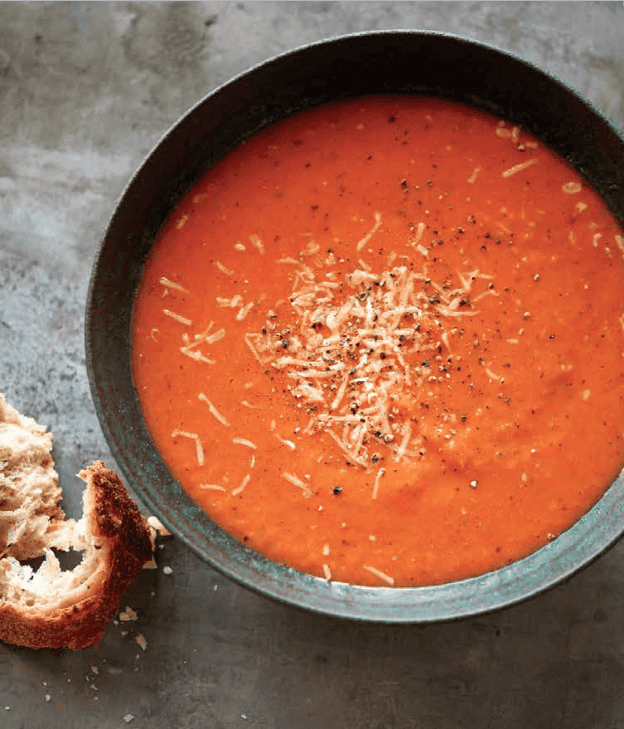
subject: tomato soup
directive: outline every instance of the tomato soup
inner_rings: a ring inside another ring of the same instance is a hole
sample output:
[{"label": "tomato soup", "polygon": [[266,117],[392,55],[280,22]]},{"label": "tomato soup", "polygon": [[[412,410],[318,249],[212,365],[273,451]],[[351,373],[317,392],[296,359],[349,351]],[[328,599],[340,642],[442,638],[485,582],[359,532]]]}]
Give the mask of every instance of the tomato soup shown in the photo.
[{"label": "tomato soup", "polygon": [[135,302],[132,341],[133,374],[144,417],[157,450],[186,492],[228,533],[271,559],[324,579],[379,586],[431,585],[482,574],[528,555],[568,528],[598,500],[624,463],[624,239],[622,229],[599,197],[568,164],[522,129],[467,106],[433,98],[382,96],[326,105],[272,125],[236,148],[198,181],[169,216],[148,259]]}]

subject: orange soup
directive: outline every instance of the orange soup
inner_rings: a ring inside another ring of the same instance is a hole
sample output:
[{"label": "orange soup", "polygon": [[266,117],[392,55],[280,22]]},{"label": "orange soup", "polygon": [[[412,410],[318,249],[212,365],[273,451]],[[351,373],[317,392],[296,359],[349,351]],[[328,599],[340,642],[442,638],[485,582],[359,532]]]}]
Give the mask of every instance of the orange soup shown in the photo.
[{"label": "orange soup", "polygon": [[367,97],[309,110],[267,128],[230,153],[199,180],[170,215],[147,261],[134,308],[132,351],[135,382],[147,427],[167,466],[188,494],[228,533],[276,561],[324,579],[379,586],[431,585],[484,573],[528,555],[571,526],[600,497],[624,464],[624,239],[622,229],[599,197],[568,164],[522,129],[467,106],[429,97]]}]

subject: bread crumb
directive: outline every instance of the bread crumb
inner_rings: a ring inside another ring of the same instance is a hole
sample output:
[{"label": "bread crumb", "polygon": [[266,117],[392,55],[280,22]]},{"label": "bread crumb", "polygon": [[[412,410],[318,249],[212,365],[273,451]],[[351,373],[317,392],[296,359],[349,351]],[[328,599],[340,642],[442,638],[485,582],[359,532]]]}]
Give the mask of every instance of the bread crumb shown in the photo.
[{"label": "bread crumb", "polygon": [[173,569],[169,566],[164,566],[162,570],[165,575],[170,575],[173,573]]},{"label": "bread crumb", "polygon": [[167,530],[157,517],[151,516],[147,518],[148,523],[157,531],[159,535],[164,536],[171,536],[171,532]]},{"label": "bread crumb", "polygon": [[131,714],[125,714],[123,718],[124,722],[129,723],[133,721],[134,720],[134,716]]},{"label": "bread crumb", "polygon": [[123,622],[132,621],[137,621],[138,617],[137,613],[128,606],[126,606],[125,610],[119,614],[119,620]]},{"label": "bread crumb", "polygon": [[142,649],[144,651],[146,650],[147,646],[147,642],[143,635],[139,633],[135,638],[135,640],[139,645]]}]

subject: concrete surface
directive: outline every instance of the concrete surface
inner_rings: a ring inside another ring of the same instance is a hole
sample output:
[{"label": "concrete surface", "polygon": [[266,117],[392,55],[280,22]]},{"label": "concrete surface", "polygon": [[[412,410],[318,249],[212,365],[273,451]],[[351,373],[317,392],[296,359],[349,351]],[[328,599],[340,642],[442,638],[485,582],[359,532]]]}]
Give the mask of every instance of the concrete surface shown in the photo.
[{"label": "concrete surface", "polygon": [[[51,427],[55,436],[54,454],[71,515],[79,510],[81,486],[74,475],[94,457],[112,461],[91,404],[83,350],[83,311],[90,269],[102,230],[127,179],[168,126],[209,90],[258,61],[308,41],[352,31],[389,28],[439,29],[491,42],[537,63],[577,88],[624,128],[624,5],[620,3],[203,2],[199,3],[15,3],[0,3],[0,388],[12,404]],[[269,729],[453,729],[479,727],[498,729],[614,729],[624,726],[624,544],[620,544],[570,581],[529,602],[486,617],[427,627],[380,627],[339,622],[274,604],[224,579],[172,538],[159,553],[160,570],[144,572],[123,601],[138,612],[137,622],[112,624],[103,643],[82,653],[31,651],[0,644],[0,729],[193,728],[265,727]],[[144,651],[135,640],[140,633],[148,643]]]}]

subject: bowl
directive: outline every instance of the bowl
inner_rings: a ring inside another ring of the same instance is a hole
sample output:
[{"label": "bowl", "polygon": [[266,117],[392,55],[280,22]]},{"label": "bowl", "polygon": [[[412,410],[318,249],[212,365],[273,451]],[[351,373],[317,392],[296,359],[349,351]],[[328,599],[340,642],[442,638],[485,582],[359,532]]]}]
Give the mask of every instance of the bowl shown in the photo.
[{"label": "bowl", "polygon": [[147,513],[156,514],[172,533],[209,564],[245,586],[274,599],[318,613],[381,623],[421,623],[466,617],[502,608],[537,594],[573,574],[608,549],[624,532],[624,479],[620,475],[590,511],[557,538],[529,556],[500,569],[469,579],[428,587],[404,588],[359,586],[330,582],[287,568],[252,551],[220,529],[194,504],[172,477],[152,443],[142,417],[131,370],[130,343],[133,301],[147,255],[166,217],[186,190],[215,162],[256,131],[295,112],[327,102],[380,93],[419,94],[442,97],[472,105],[526,128],[567,160],[603,198],[620,223],[624,223],[624,137],[601,112],[569,87],[526,61],[494,47],[444,33],[412,31],[388,31],[355,34],[312,43],[259,64],[208,94],[185,114],[161,139],[129,182],[113,212],[94,263],[86,308],[86,359],[94,405],[108,444],[130,488],[137,494]]}]

